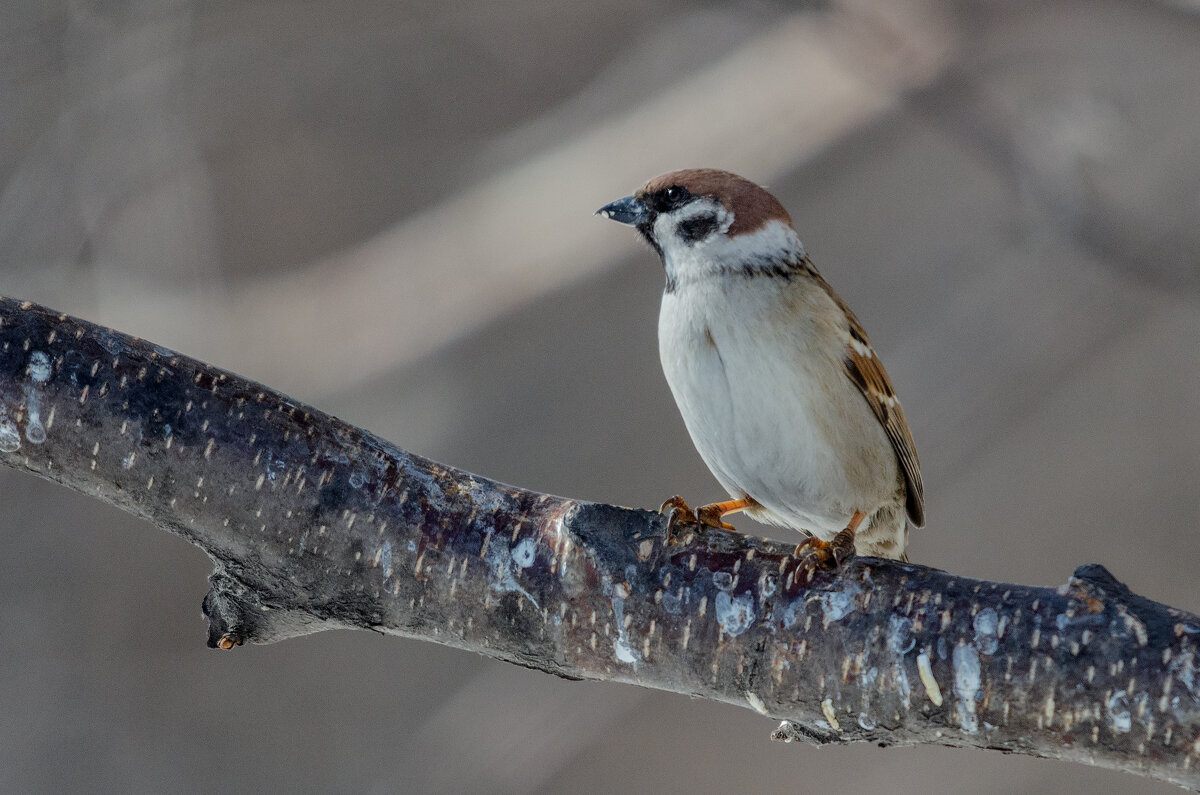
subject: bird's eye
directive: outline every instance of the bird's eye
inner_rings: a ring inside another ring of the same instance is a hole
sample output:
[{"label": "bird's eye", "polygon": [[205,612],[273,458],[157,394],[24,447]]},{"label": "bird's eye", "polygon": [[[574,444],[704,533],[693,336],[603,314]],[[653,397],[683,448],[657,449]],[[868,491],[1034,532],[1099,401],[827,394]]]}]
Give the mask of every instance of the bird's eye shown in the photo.
[{"label": "bird's eye", "polygon": [[664,195],[667,201],[673,205],[680,203],[687,196],[687,191],[681,186],[671,186],[666,189]]}]

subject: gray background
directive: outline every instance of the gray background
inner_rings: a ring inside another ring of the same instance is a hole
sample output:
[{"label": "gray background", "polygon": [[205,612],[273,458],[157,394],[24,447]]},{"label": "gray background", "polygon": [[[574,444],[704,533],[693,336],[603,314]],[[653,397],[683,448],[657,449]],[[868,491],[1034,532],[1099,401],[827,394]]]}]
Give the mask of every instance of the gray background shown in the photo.
[{"label": "gray background", "polygon": [[[851,0],[801,4],[595,0],[591,2],[85,2],[9,1],[0,8],[0,290],[133,332],[266,382],[425,455],[511,483],[576,497],[649,507],[677,491],[698,502],[723,496],[690,444],[658,369],[655,333],[661,269],[630,232],[589,215],[656,173],[683,166],[725,166],[771,186],[789,209],[817,265],[856,310],[888,365],[911,420],[927,483],[929,527],[912,535],[913,560],[980,578],[1062,584],[1076,564],[1101,561],[1140,593],[1200,612],[1200,88],[1200,7],[1188,0],[988,3]],[[142,522],[49,484],[0,471],[0,791],[604,791],[1173,792],[1120,774],[997,754],[943,749],[809,748],[769,743],[770,722],[749,711],[603,683],[570,683],[431,644],[339,631],[223,654],[206,649],[199,607],[209,566],[200,552]]]}]

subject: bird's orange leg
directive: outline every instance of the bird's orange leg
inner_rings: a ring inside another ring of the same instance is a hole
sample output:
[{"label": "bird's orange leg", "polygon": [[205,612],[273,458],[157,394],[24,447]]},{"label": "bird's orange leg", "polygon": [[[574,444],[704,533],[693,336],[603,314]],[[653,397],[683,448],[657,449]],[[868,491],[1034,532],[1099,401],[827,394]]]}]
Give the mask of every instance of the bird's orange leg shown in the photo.
[{"label": "bird's orange leg", "polygon": [[831,541],[826,542],[814,536],[808,537],[796,547],[795,555],[799,558],[803,555],[806,564],[816,568],[837,569],[843,562],[855,556],[855,534],[866,516],[863,512],[855,510],[847,526],[836,534]]},{"label": "bird's orange leg", "polygon": [[721,529],[734,530],[734,527],[723,521],[725,515],[741,511],[756,505],[755,501],[747,497],[747,498],[736,499],[709,504],[701,507],[696,512],[697,518],[700,524]]}]

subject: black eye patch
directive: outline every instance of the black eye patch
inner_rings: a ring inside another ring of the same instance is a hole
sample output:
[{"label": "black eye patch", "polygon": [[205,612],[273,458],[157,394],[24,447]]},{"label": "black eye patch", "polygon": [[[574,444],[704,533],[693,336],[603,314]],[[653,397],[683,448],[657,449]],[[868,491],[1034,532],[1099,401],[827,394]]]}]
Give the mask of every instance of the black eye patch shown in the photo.
[{"label": "black eye patch", "polygon": [[645,201],[650,208],[657,213],[669,212],[686,204],[694,198],[686,188],[678,185],[674,185],[659,190],[645,197]]},{"label": "black eye patch", "polygon": [[677,229],[679,237],[686,243],[691,244],[708,237],[718,230],[719,224],[718,217],[714,214],[705,213],[688,218],[679,222]]}]

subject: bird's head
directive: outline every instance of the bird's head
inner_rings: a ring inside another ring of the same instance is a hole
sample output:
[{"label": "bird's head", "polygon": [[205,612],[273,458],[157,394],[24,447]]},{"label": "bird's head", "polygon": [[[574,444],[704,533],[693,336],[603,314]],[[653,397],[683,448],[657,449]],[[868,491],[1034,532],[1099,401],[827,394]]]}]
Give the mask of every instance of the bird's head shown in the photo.
[{"label": "bird's head", "polygon": [[763,269],[778,270],[781,263],[803,259],[804,251],[785,209],[769,192],[752,182],[729,172],[712,169],[687,169],[657,176],[635,193],[600,208],[597,213],[612,220],[634,226],[660,255],[667,273],[668,290],[681,281],[689,281],[716,273],[743,271],[749,276]]}]

